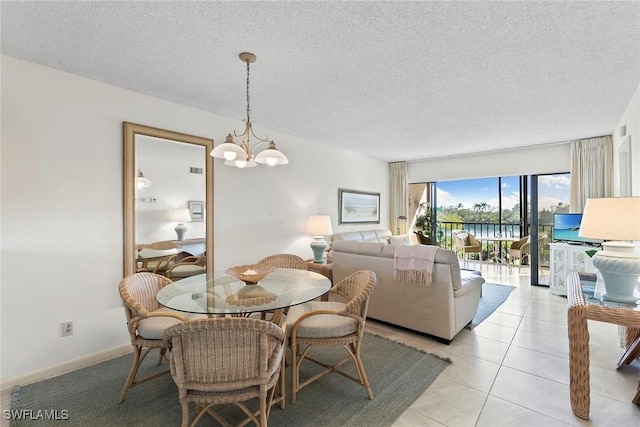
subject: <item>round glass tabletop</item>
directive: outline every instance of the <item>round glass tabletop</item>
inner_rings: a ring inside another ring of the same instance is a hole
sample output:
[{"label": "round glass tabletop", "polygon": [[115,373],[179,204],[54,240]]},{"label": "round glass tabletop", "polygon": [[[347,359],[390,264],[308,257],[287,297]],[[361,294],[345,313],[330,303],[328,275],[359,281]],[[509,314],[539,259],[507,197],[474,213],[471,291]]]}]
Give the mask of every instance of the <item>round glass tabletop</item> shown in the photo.
[{"label": "round glass tabletop", "polygon": [[249,285],[223,272],[206,273],[193,276],[173,282],[162,289],[157,293],[156,298],[161,305],[178,311],[203,314],[244,314],[256,312],[277,310],[304,303],[324,295],[331,288],[331,282],[324,276],[315,272],[293,269],[278,268],[254,285]]}]

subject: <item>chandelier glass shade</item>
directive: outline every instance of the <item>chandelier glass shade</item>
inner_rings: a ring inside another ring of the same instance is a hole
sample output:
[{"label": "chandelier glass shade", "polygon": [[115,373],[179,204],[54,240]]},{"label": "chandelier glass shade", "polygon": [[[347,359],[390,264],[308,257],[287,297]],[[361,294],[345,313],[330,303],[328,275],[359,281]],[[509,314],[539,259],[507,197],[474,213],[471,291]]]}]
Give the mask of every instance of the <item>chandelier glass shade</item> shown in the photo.
[{"label": "chandelier glass shade", "polygon": [[[277,150],[275,142],[267,137],[261,138],[255,135],[252,128],[253,123],[250,117],[250,64],[256,61],[256,56],[248,52],[242,52],[239,56],[242,61],[246,63],[247,76],[246,79],[246,111],[245,128],[243,133],[239,134],[235,131],[227,135],[224,143],[220,144],[213,149],[210,154],[212,157],[223,159],[225,165],[240,168],[245,168],[254,167],[258,164],[265,164],[271,166],[288,164],[289,162],[286,156],[281,152]],[[266,143],[267,147],[261,151],[257,152],[258,147],[262,148]],[[251,141],[252,137],[255,141],[253,147]]]},{"label": "chandelier glass shade", "polygon": [[136,188],[140,189],[150,187],[152,184],[150,180],[144,177],[144,176],[141,170],[138,170],[138,173],[136,177]]}]

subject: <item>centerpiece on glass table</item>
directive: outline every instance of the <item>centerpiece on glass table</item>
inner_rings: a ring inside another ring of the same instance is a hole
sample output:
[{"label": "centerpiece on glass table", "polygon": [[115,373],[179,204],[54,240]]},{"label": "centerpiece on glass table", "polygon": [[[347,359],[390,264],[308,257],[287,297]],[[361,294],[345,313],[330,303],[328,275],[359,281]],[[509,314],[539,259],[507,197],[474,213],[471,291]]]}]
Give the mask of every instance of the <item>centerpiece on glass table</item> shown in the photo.
[{"label": "centerpiece on glass table", "polygon": [[264,265],[255,264],[251,265],[244,265],[228,268],[225,272],[239,279],[248,285],[255,285],[266,276],[277,269],[277,267],[269,265]]}]

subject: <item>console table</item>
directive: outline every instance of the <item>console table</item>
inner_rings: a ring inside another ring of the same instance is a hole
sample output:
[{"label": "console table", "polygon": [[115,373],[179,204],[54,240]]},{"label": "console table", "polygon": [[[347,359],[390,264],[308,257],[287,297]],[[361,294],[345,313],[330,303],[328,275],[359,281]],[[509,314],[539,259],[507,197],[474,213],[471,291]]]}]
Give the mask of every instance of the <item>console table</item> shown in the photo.
[{"label": "console table", "polygon": [[601,250],[601,248],[580,244],[571,244],[563,242],[549,243],[550,249],[550,290],[552,294],[567,296],[567,277],[570,272],[596,273],[591,257],[586,254],[586,250]]},{"label": "console table", "polygon": [[[593,275],[581,275],[575,271],[568,275],[567,281],[568,299],[568,328],[569,350],[570,386],[570,397],[572,410],[576,416],[585,419],[589,419],[590,401],[589,344],[588,319],[620,325],[626,327],[626,342],[627,350],[618,363],[618,367],[631,362],[638,351],[638,337],[640,333],[640,306],[615,303],[606,305],[599,300],[597,290],[586,298],[583,289],[583,282],[594,281]],[[640,391],[631,399],[635,404],[640,400]]]}]

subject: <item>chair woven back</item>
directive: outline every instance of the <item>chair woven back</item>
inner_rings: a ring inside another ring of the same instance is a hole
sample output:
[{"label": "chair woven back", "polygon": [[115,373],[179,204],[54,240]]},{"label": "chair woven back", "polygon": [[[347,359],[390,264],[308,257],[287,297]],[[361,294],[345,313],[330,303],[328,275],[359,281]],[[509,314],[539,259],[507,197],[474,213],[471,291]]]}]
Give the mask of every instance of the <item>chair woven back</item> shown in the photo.
[{"label": "chair woven back", "polygon": [[283,352],[284,332],[280,327],[270,322],[252,318],[212,318],[178,324],[167,329],[164,334],[165,344],[172,346],[171,369],[177,384],[183,384],[183,388],[213,391],[238,389],[267,383],[279,367]]},{"label": "chair woven back", "polygon": [[346,305],[346,312],[359,316],[365,320],[368,308],[369,298],[377,282],[377,278],[374,272],[369,270],[361,270],[350,275],[332,287],[330,292],[339,294],[347,300]]},{"label": "chair woven back", "polygon": [[265,257],[259,261],[258,260],[258,264],[269,265],[274,266],[280,268],[290,268],[294,269],[307,270],[306,265],[303,259],[297,255],[289,254],[276,254]]},{"label": "chair woven back", "polygon": [[125,305],[125,311],[127,315],[127,320],[130,320],[133,315],[138,314],[145,316],[150,312],[160,308],[160,306],[156,299],[157,292],[173,281],[164,276],[148,272],[142,272],[140,273],[135,273],[122,279],[119,285],[119,293]]}]

